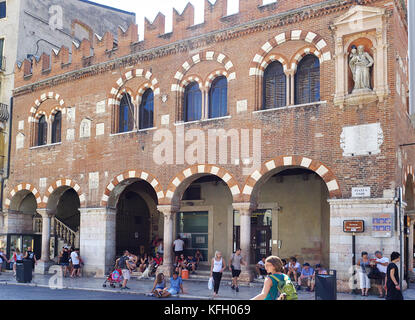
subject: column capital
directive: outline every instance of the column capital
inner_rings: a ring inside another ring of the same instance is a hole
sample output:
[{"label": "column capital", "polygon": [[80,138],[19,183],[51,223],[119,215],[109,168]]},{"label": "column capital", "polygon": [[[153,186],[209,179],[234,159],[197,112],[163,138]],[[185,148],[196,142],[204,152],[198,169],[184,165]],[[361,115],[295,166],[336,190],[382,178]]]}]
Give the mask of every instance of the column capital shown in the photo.
[{"label": "column capital", "polygon": [[159,211],[165,216],[171,216],[175,214],[179,211],[179,208],[176,207],[171,205],[158,205],[157,207],[158,211]]},{"label": "column capital", "polygon": [[232,205],[234,210],[235,210],[239,212],[241,216],[251,216],[252,212],[256,209],[254,205],[252,203],[246,202],[248,203],[233,203]]},{"label": "column capital", "polygon": [[51,218],[55,216],[56,214],[56,212],[54,211],[49,210],[51,209],[38,209],[36,210],[38,214],[42,216],[42,218]]}]

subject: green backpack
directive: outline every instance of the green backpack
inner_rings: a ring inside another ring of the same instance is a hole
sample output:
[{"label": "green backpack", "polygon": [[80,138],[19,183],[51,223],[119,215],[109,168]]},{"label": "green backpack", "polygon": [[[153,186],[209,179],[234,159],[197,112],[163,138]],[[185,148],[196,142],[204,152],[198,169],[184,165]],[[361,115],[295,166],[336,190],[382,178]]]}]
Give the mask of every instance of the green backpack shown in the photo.
[{"label": "green backpack", "polygon": [[280,293],[281,294],[285,294],[286,296],[286,300],[298,300],[298,296],[294,285],[291,280],[287,275],[284,275],[284,279],[285,283],[281,289],[280,287],[278,278],[273,275],[270,275],[270,277],[277,281],[278,285],[278,290]]}]

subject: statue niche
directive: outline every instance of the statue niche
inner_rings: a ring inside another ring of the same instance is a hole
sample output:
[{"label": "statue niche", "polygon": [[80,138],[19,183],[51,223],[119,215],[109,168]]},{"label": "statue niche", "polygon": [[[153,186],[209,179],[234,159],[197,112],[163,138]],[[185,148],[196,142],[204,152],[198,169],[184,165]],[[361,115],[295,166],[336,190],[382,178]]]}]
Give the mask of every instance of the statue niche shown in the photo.
[{"label": "statue niche", "polygon": [[354,94],[364,93],[368,93],[373,91],[372,80],[372,68],[374,64],[374,60],[370,54],[365,51],[365,45],[360,45],[357,47],[353,44],[349,58],[349,65],[352,75],[353,88],[351,93]]}]

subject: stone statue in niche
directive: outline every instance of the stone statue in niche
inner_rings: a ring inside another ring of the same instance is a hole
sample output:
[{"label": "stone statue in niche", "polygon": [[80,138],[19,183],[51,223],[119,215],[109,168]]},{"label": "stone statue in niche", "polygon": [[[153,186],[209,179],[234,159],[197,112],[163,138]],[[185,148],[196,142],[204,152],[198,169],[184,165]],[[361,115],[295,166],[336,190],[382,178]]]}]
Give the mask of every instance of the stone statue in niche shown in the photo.
[{"label": "stone statue in niche", "polygon": [[374,61],[372,57],[364,50],[364,46],[361,45],[356,48],[356,46],[353,46],[350,56],[349,65],[351,69],[353,75],[354,85],[353,93],[364,91],[372,91],[370,85],[371,81],[370,68],[374,65]]}]

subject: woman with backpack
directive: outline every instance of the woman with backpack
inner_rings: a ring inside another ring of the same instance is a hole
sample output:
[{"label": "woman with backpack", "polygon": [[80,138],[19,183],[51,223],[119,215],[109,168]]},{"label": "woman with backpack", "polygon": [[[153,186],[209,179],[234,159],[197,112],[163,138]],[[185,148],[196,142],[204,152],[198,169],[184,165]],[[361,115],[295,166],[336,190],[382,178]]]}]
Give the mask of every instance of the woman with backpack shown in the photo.
[{"label": "woman with backpack", "polygon": [[261,293],[251,300],[297,300],[298,298],[297,293],[293,284],[290,279],[287,275],[283,273],[284,269],[283,263],[279,257],[271,256],[266,259],[265,264],[265,268],[269,275],[265,280],[263,289]]}]

